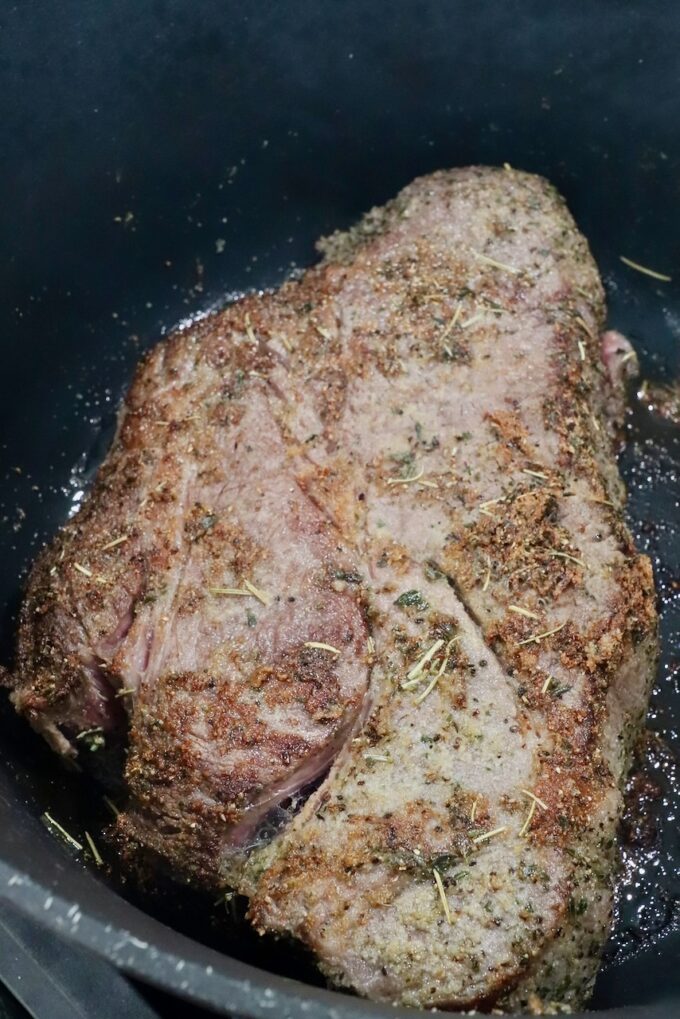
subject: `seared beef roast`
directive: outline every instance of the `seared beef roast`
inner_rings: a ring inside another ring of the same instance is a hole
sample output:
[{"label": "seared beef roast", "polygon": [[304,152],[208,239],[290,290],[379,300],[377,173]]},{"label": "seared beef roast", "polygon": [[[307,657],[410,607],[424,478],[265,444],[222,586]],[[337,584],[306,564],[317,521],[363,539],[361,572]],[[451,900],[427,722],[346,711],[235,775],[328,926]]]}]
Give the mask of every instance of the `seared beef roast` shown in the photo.
[{"label": "seared beef roast", "polygon": [[116,824],[119,846],[129,859],[153,860],[202,886],[235,887],[251,897],[251,920],[259,930],[293,935],[312,949],[329,979],[375,999],[430,1007],[536,1009],[551,1001],[578,1007],[589,993],[610,918],[615,833],[631,746],[642,722],[657,646],[652,574],[625,526],[613,441],[631,349],[613,333],[601,338],[605,309],[596,267],[562,200],[543,179],[512,170],[474,168],[437,173],[417,181],[353,229],[323,242],[324,262],[270,295],[251,296],[175,334],[145,357],[122,409],[117,437],[85,504],[36,563],[22,610],[12,697],[17,708],[63,755],[87,757],[126,737],[128,805]]}]

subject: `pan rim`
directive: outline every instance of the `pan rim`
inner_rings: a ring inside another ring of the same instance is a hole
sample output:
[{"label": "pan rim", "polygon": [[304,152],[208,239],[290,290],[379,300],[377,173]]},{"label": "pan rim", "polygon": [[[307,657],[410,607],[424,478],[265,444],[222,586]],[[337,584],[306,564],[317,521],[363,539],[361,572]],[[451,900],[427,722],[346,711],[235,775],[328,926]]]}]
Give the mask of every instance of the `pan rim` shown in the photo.
[{"label": "pan rim", "polygon": [[[223,1015],[234,1013],[244,1019],[367,1019],[390,1016],[394,1019],[406,1019],[425,1012],[418,1009],[380,1004],[329,989],[317,988],[294,979],[273,974],[204,945],[177,931],[129,903],[113,890],[100,883],[101,892],[125,904],[130,923],[124,928],[105,922],[79,903],[52,892],[46,887],[0,859],[0,898],[57,935],[106,960],[128,976]],[[669,1019],[673,1002],[668,1000],[647,1004],[572,1015],[572,1019],[587,1019],[599,1014],[604,1019]],[[199,949],[204,962],[182,956],[182,947]],[[166,943],[171,939],[176,941],[177,952]],[[135,926],[143,918],[144,932]],[[149,929],[154,940],[149,941]]]}]

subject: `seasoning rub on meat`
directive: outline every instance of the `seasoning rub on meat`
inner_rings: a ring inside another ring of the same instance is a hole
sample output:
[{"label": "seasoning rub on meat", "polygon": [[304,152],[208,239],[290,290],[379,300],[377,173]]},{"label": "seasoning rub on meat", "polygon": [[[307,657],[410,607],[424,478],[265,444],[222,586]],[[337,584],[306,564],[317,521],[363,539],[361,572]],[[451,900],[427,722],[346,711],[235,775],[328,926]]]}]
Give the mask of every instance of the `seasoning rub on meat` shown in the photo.
[{"label": "seasoning rub on meat", "polygon": [[297,938],[312,950],[330,980],[376,1000],[442,1008],[532,1010],[555,1003],[578,1008],[589,994],[610,919],[615,832],[632,745],[643,719],[658,644],[650,562],[637,553],[623,519],[623,490],[612,450],[631,350],[618,335],[604,334],[604,296],[594,261],[558,193],[541,178],[507,169],[468,168],[422,177],[350,230],[322,242],[323,262],[274,293],[248,297],[161,342],[142,362],[120,414],[118,435],[83,507],[39,558],[22,608],[12,695],[15,706],[60,753],[85,759],[125,740],[127,803],[116,822],[116,839],[127,861],[162,867],[203,887],[234,887],[250,897],[250,918],[258,930]]}]

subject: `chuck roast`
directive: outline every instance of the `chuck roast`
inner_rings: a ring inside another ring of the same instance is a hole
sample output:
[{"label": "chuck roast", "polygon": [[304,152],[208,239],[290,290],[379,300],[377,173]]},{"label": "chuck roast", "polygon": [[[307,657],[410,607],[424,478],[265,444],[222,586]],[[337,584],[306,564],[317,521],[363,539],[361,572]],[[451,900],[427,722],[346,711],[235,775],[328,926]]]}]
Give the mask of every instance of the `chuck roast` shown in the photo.
[{"label": "chuck roast", "polygon": [[87,500],[34,566],[21,614],[12,697],[15,707],[62,754],[83,759],[125,740],[127,805],[117,822],[117,841],[127,861],[151,861],[201,886],[234,887],[250,897],[250,917],[258,930],[296,937],[312,950],[329,980],[377,1000],[440,1008],[534,1010],[552,1004],[580,1007],[589,993],[610,921],[616,829],[632,744],[642,724],[658,644],[650,562],[637,553],[623,519],[624,492],[612,453],[630,348],[616,333],[601,338],[606,307],[595,263],[559,195],[543,179],[509,169],[468,168],[422,177],[351,230],[323,241],[323,262],[271,294],[250,296],[174,334],[144,358],[121,410],[117,437]]}]

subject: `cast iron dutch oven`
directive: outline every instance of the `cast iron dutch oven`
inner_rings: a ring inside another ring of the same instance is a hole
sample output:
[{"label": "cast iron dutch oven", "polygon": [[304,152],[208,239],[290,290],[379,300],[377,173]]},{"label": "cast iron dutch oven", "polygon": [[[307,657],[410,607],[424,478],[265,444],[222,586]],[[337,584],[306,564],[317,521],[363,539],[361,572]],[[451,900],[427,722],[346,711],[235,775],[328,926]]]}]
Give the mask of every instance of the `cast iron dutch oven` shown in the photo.
[{"label": "cast iron dutch oven", "polygon": [[[547,175],[564,193],[599,262],[608,290],[611,323],[633,337],[647,378],[670,379],[677,369],[680,329],[680,288],[635,273],[620,261],[621,254],[680,278],[680,8],[666,2],[471,0],[113,0],[99,4],[81,0],[4,2],[0,46],[1,216],[0,526],[3,659],[9,661],[21,579],[39,546],[76,505],[109,439],[114,408],[142,351],[181,319],[247,289],[269,287],[315,259],[313,241],[387,199],[415,176],[443,166],[502,162]],[[50,753],[3,705],[0,754],[0,895],[8,904],[141,979],[224,1014],[285,1019],[407,1015],[324,989],[307,961],[210,922],[202,904],[173,887],[145,900],[118,880],[103,880],[40,824],[45,810],[79,833],[103,823],[100,792],[61,772]],[[663,657],[649,723],[663,738],[644,768],[659,790],[647,843],[627,852],[619,915],[594,1003],[608,1019],[641,1016],[669,1019],[680,1014],[680,923],[674,750],[680,716],[677,665],[679,544],[674,524],[680,495],[678,437],[672,427],[651,418],[639,400],[622,466],[631,490],[630,521],[641,547],[653,556],[661,598]]]}]

